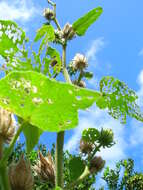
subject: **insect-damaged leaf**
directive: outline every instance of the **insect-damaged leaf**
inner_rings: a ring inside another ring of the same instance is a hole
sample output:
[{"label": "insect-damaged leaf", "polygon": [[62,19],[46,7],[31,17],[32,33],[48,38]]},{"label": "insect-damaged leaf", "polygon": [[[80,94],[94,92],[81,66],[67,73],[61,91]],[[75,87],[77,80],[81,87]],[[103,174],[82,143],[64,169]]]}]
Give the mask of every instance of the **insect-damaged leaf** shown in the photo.
[{"label": "insect-damaged leaf", "polygon": [[15,22],[7,20],[0,20],[0,55],[4,57],[4,58],[8,56],[12,56],[18,52],[19,50],[19,46],[23,44],[25,40],[25,35],[24,31],[20,28],[19,28]]},{"label": "insect-damaged leaf", "polygon": [[[131,96],[130,100],[126,101],[124,96],[128,96],[128,93],[118,93],[118,97],[115,102],[115,93],[111,89],[111,93],[102,93],[103,89],[99,92],[94,91],[82,88],[72,85],[66,83],[58,82],[57,81],[48,79],[47,77],[39,73],[31,71],[24,72],[13,72],[9,74],[4,78],[0,80],[0,106],[8,109],[12,112],[19,116],[33,125],[36,126],[45,131],[57,132],[65,130],[71,129],[77,126],[78,122],[78,110],[80,109],[84,110],[89,107],[95,102],[98,107],[102,109],[108,108],[108,113],[117,119],[124,117],[128,115],[137,119],[143,121],[143,116],[140,114],[139,109],[135,102],[135,98]],[[129,106],[130,112],[125,108]],[[135,114],[130,114],[131,111]],[[129,104],[131,100],[132,104]],[[120,101],[122,98],[123,102]],[[122,103],[124,105],[122,108]]]},{"label": "insect-damaged leaf", "polygon": [[89,27],[98,19],[101,14],[102,14],[103,10],[101,7],[98,7],[90,11],[82,17],[78,19],[78,20],[74,22],[72,26],[77,35],[82,36],[83,36]]}]

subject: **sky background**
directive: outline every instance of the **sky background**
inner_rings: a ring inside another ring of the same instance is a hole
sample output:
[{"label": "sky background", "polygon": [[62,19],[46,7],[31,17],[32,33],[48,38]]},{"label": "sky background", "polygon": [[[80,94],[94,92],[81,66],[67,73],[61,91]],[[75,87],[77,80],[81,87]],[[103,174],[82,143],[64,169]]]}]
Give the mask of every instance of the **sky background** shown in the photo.
[{"label": "sky background", "polygon": [[[68,22],[72,23],[91,9],[101,5],[105,11],[96,23],[92,25],[84,37],[78,38],[69,43],[68,50],[68,61],[72,60],[76,53],[82,53],[87,56],[89,64],[89,70],[94,71],[94,78],[90,81],[87,82],[87,87],[93,89],[97,89],[100,79],[104,76],[111,75],[125,82],[128,86],[136,91],[139,96],[139,102],[140,106],[143,106],[143,39],[143,25],[142,27],[143,13],[142,9],[143,5],[143,0],[134,1],[124,0],[74,0],[70,1],[66,0],[54,0],[57,4],[57,16],[62,27]],[[116,145],[107,150],[103,150],[99,154],[107,161],[106,164],[115,167],[115,162],[125,158],[132,157],[135,161],[135,168],[139,171],[143,171],[143,148],[142,150],[143,142],[143,124],[133,119],[129,119],[125,126],[121,125],[119,121],[113,119],[104,111],[99,110],[94,104],[88,112],[79,111],[79,126],[73,130],[66,132],[65,141],[65,149],[68,149],[72,153],[77,153],[82,130],[85,128],[92,127],[101,128],[101,127],[113,129],[115,136]],[[43,9],[47,7],[48,5],[46,0],[0,0],[0,19],[8,19],[16,21],[26,32],[27,36],[32,40],[35,36],[35,32],[45,21],[42,15]],[[40,137],[40,142],[48,144],[50,146],[55,140],[57,134],[46,133]],[[98,180],[97,185],[97,189],[104,181]]]}]

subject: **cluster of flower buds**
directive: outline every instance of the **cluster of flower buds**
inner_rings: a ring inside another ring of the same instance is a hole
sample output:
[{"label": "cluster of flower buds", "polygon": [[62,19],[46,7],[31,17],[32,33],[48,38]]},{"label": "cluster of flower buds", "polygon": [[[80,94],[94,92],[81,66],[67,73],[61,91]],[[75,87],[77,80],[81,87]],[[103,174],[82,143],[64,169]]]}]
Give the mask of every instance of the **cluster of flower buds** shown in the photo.
[{"label": "cluster of flower buds", "polygon": [[105,164],[105,160],[104,160],[99,156],[95,156],[90,162],[90,164],[89,169],[91,173],[95,173],[99,172],[103,169]]},{"label": "cluster of flower buds", "polygon": [[54,11],[48,8],[45,8],[43,12],[43,15],[46,19],[50,21],[50,20],[54,20],[55,16],[55,15]]},{"label": "cluster of flower buds", "polygon": [[102,144],[100,145],[104,147],[102,148],[106,147],[110,148],[113,144],[114,146],[114,135],[112,130],[110,129],[102,129],[98,136],[98,143]]},{"label": "cluster of flower buds", "polygon": [[81,139],[80,142],[80,151],[85,154],[89,154],[93,149],[93,144],[85,141],[86,140]]},{"label": "cluster of flower buds", "polygon": [[9,179],[12,190],[32,190],[33,188],[34,182],[31,169],[30,164],[29,162],[25,160],[23,155],[22,155],[18,163],[16,164],[11,164],[9,168],[8,175],[9,175]]},{"label": "cluster of flower buds", "polygon": [[70,40],[74,38],[75,37],[75,33],[73,29],[71,24],[67,23],[64,27],[62,31],[63,33],[63,38],[66,40]]},{"label": "cluster of flower buds", "polygon": [[0,108],[0,138],[2,138],[3,142],[7,144],[9,144],[11,141],[15,133],[15,123],[16,123],[13,115],[9,111],[5,110],[2,108]]},{"label": "cluster of flower buds", "polygon": [[41,180],[49,182],[50,184],[54,186],[55,184],[55,168],[53,160],[51,155],[48,151],[48,153],[47,157],[44,157],[40,151],[39,154],[39,160],[37,164],[33,167],[33,169],[35,173],[35,175],[37,175]]},{"label": "cluster of flower buds", "polygon": [[84,55],[77,53],[73,59],[72,64],[72,66],[74,70],[78,70],[81,71],[85,69],[88,65],[87,59]]},{"label": "cluster of flower buds", "polygon": [[79,81],[75,80],[71,82],[73,83],[73,84],[78,86],[84,88],[86,87],[86,83],[83,81],[82,80],[78,82]]}]

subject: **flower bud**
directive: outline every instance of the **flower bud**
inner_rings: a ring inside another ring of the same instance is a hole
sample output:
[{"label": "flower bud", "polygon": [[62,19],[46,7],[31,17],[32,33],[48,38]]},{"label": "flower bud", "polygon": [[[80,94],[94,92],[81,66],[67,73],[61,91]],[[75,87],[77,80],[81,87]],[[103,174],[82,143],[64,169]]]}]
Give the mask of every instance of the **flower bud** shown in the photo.
[{"label": "flower bud", "polygon": [[15,125],[14,127],[15,122],[14,117],[9,111],[5,110],[2,108],[0,108],[0,138],[2,138],[4,143],[5,143],[9,144],[13,137],[15,132]]},{"label": "flower bud", "polygon": [[74,70],[80,70],[80,71],[86,68],[88,65],[86,57],[84,55],[77,53],[79,54],[76,54],[74,58],[72,64],[72,68],[73,66]]},{"label": "flower bud", "polygon": [[27,160],[26,162],[23,155],[22,155],[18,163],[16,164],[12,164],[10,165],[8,175],[9,175],[9,179],[12,190],[32,190],[33,188],[34,181],[33,178],[31,169],[30,164]]},{"label": "flower bud", "polygon": [[86,87],[86,83],[84,81],[80,81],[79,84],[77,80],[76,80],[72,82],[74,83],[72,84],[74,84],[80,87],[85,88]]},{"label": "flower bud", "polygon": [[68,23],[64,26],[63,31],[63,38],[65,38],[67,40],[71,40],[75,35],[75,33],[72,27],[73,26]]},{"label": "flower bud", "polygon": [[54,11],[48,8],[45,8],[43,12],[43,16],[48,20],[53,20],[55,17]]},{"label": "flower bud", "polygon": [[96,156],[91,160],[90,165],[90,167],[89,168],[91,173],[96,173],[102,170],[105,164],[105,161],[99,156],[100,157]]},{"label": "flower bud", "polygon": [[80,141],[80,151],[83,153],[87,154],[91,152],[93,148],[93,145],[91,143],[87,142],[82,139]]},{"label": "flower bud", "polygon": [[112,130],[110,129],[102,129],[98,137],[98,143],[102,144],[100,145],[104,147],[102,148],[107,147],[112,147],[110,146],[114,145],[114,135]]},{"label": "flower bud", "polygon": [[41,152],[39,152],[39,156],[40,160],[38,162],[33,168],[34,171],[36,175],[42,179],[44,181],[46,181],[50,183],[54,186],[55,184],[55,169],[53,160],[50,153],[48,151],[48,156],[46,157],[43,156]]}]

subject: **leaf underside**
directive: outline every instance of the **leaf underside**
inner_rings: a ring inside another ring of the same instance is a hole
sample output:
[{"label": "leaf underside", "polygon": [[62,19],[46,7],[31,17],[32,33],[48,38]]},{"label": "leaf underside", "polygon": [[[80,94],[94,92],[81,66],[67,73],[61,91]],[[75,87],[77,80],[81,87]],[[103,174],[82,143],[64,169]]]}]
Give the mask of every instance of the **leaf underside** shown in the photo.
[{"label": "leaf underside", "polygon": [[130,90],[125,84],[116,79],[107,77],[103,78],[100,83],[100,92],[98,92],[82,88],[72,85],[48,79],[46,76],[39,73],[33,71],[21,72],[16,71],[9,74],[4,78],[0,80],[0,106],[7,109],[13,113],[14,113],[28,122],[32,125],[38,127],[44,131],[58,132],[74,128],[78,125],[78,110],[84,110],[88,108],[95,102],[97,106],[101,109],[107,108],[110,115],[116,119],[121,119],[121,122],[125,123],[127,115],[135,118],[138,120],[143,121],[143,116],[136,102],[137,97],[134,91]]}]

